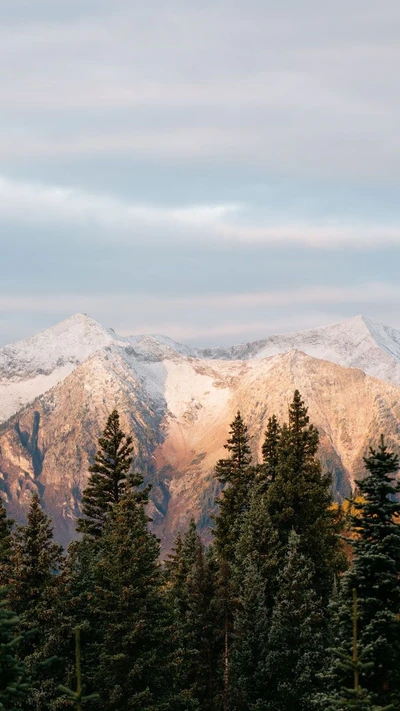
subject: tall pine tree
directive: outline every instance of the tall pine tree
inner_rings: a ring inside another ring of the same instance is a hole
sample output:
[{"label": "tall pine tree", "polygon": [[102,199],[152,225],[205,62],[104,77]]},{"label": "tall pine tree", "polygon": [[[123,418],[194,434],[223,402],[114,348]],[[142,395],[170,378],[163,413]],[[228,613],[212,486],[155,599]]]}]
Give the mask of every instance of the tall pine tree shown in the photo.
[{"label": "tall pine tree", "polygon": [[20,657],[24,662],[32,679],[28,704],[38,709],[44,708],[49,699],[54,696],[56,688],[53,682],[54,670],[51,663],[45,664],[50,659],[49,646],[55,622],[54,615],[60,580],[58,573],[62,567],[62,547],[53,542],[53,533],[50,520],[41,508],[39,496],[35,493],[32,497],[26,524],[18,527],[13,535],[13,545],[11,557],[11,574],[9,596],[11,606],[20,619],[20,628],[25,634],[22,639],[18,652]]},{"label": "tall pine tree", "polygon": [[[90,474],[89,480],[82,497],[82,510],[83,516],[78,522],[77,528],[78,532],[96,537],[100,536],[104,528],[107,518],[114,505],[118,503],[128,488],[137,487],[143,483],[142,475],[131,473],[133,454],[132,437],[125,434],[120,427],[120,418],[116,409],[109,416],[103,434],[99,439],[99,449],[89,470]],[[136,497],[146,502],[149,488],[141,492],[137,490]]]},{"label": "tall pine tree", "polygon": [[197,532],[195,522],[192,518],[185,536],[178,535],[173,553],[167,565],[168,595],[173,616],[172,629],[172,643],[173,647],[172,662],[177,688],[181,699],[186,699],[186,708],[197,708],[212,711],[218,708],[220,687],[220,665],[221,643],[218,634],[220,623],[216,601],[216,579],[214,561],[211,551],[206,553],[202,542]]},{"label": "tall pine tree", "polygon": [[371,668],[371,662],[367,663],[363,662],[363,650],[360,651],[358,641],[358,604],[356,591],[353,588],[353,616],[352,614],[353,629],[352,650],[347,654],[339,654],[340,658],[340,668],[347,674],[351,675],[353,679],[353,686],[348,688],[344,687],[331,694],[320,694],[315,698],[316,704],[324,711],[362,711],[389,711],[394,707],[391,705],[384,708],[377,706],[372,702],[371,694],[360,685],[360,674]]},{"label": "tall pine tree", "polygon": [[313,561],[315,572],[315,584],[318,591],[327,599],[331,591],[335,574],[344,569],[346,563],[341,543],[338,537],[339,525],[332,507],[331,476],[323,473],[318,455],[319,438],[318,431],[309,421],[308,411],[300,394],[296,389],[289,411],[289,422],[281,428],[279,447],[279,459],[276,478],[268,489],[268,513],[273,526],[277,530],[282,549],[286,547],[292,528],[300,535],[302,552]]},{"label": "tall pine tree", "polygon": [[340,589],[335,627],[336,637],[335,644],[336,652],[331,672],[336,678],[336,686],[349,685],[351,675],[345,675],[341,661],[350,648],[352,620],[352,593],[356,590],[359,612],[359,643],[364,652],[365,662],[370,664],[360,674],[362,687],[371,694],[374,702],[378,704],[393,704],[395,709],[400,707],[400,528],[398,522],[400,507],[397,497],[400,487],[393,479],[399,468],[398,456],[389,452],[382,437],[379,448],[371,449],[365,463],[368,474],[366,478],[357,482],[362,498],[353,503],[356,512],[352,518],[352,530],[356,537],[352,540],[353,554],[353,565],[343,578]]},{"label": "tall pine tree", "polygon": [[240,574],[237,581],[237,587],[238,591],[232,638],[232,652],[230,702],[230,707],[236,711],[269,711],[269,690],[266,669],[268,647],[269,617],[266,606],[266,582],[262,573],[256,556],[249,554],[240,562]]},{"label": "tall pine tree", "polygon": [[279,588],[272,616],[269,636],[267,662],[270,702],[269,711],[309,711],[317,680],[317,675],[323,658],[325,621],[322,604],[314,588],[314,572],[312,563],[301,551],[300,538],[293,530],[289,537],[288,550],[285,565],[279,579]]},{"label": "tall pine tree", "polygon": [[230,435],[225,446],[230,455],[229,457],[218,461],[215,470],[215,476],[221,484],[225,487],[218,501],[219,511],[215,519],[215,528],[214,533],[216,549],[221,556],[228,562],[232,562],[236,543],[243,515],[248,507],[249,497],[251,485],[254,480],[254,471],[251,465],[251,456],[248,432],[239,411],[231,424]]},{"label": "tall pine tree", "polygon": [[230,435],[225,446],[230,455],[229,457],[218,461],[215,470],[215,476],[221,484],[225,487],[218,501],[219,510],[214,519],[215,527],[213,531],[216,551],[218,555],[219,571],[217,588],[220,607],[224,621],[223,628],[224,645],[223,662],[223,694],[222,703],[224,711],[228,709],[230,674],[230,647],[233,619],[234,597],[231,576],[231,567],[235,558],[235,549],[245,514],[248,509],[251,486],[254,481],[255,471],[251,464],[251,456],[248,431],[239,411],[231,424]]},{"label": "tall pine tree", "polygon": [[115,505],[107,520],[101,539],[101,544],[94,569],[96,585],[95,593],[90,602],[93,617],[102,630],[101,640],[95,644],[97,655],[97,666],[91,670],[92,686],[100,695],[104,711],[119,711],[124,708],[152,711],[160,707],[168,691],[164,673],[165,663],[165,649],[166,611],[161,592],[162,578],[158,561],[159,544],[154,535],[147,531],[148,518],[145,513],[143,504],[137,502],[134,492],[127,492]]}]

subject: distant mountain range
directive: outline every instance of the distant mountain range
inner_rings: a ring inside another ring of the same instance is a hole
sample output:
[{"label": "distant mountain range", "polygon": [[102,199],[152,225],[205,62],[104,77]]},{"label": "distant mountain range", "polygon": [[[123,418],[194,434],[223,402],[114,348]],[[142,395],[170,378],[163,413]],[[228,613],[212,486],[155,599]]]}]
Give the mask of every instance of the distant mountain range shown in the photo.
[{"label": "distant mountain range", "polygon": [[178,530],[184,528],[193,513],[207,536],[210,509],[215,498],[216,483],[212,475],[216,460],[223,455],[229,424],[239,408],[250,430],[252,450],[258,458],[268,417],[274,413],[284,419],[295,388],[299,389],[308,404],[312,420],[321,433],[321,455],[325,466],[333,472],[335,497],[340,499],[350,494],[356,478],[363,473],[363,455],[384,431],[391,446],[400,447],[400,332],[359,316],[331,326],[268,338],[227,348],[194,349],[157,335],[122,337],[85,315],[78,314],[31,338],[0,349],[0,488],[11,514],[20,520],[29,504],[30,492],[37,490],[54,521],[56,537],[65,544],[74,534],[74,518],[79,514],[81,494],[87,479],[87,471],[108,413],[116,406],[120,411],[123,426],[133,434],[137,464],[153,484],[151,508],[154,529],[167,550]]}]

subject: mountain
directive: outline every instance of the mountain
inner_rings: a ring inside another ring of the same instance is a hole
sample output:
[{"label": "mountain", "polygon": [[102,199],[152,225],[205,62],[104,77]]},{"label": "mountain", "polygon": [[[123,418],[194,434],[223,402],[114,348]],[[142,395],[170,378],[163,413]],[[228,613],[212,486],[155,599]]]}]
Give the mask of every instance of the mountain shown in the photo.
[{"label": "mountain", "polygon": [[297,349],[314,357],[334,362],[344,366],[360,368],[368,374],[400,386],[400,331],[385,325],[376,323],[362,316],[357,316],[342,323],[300,332],[274,336],[252,343],[242,344],[226,349],[219,348],[200,351],[203,357],[247,360],[251,358],[263,358]]},{"label": "mountain", "polygon": [[212,475],[216,460],[223,455],[229,424],[239,408],[250,429],[252,452],[259,457],[266,423],[272,413],[284,419],[295,387],[300,389],[321,436],[321,456],[326,467],[333,473],[335,498],[348,496],[363,468],[363,456],[383,431],[395,448],[400,446],[400,333],[359,317],[336,325],[295,334],[283,335],[227,349],[191,349],[162,336],[121,337],[84,315],[79,314],[32,338],[0,349],[0,487],[11,514],[19,520],[29,504],[31,492],[37,490],[54,521],[57,538],[65,544],[74,534],[74,519],[79,514],[81,494],[87,479],[88,467],[97,447],[97,438],[111,409],[118,407],[124,428],[134,437],[136,464],[153,485],[151,507],[153,526],[167,551],[178,530],[185,527],[191,514],[195,515],[206,537],[217,488]]}]

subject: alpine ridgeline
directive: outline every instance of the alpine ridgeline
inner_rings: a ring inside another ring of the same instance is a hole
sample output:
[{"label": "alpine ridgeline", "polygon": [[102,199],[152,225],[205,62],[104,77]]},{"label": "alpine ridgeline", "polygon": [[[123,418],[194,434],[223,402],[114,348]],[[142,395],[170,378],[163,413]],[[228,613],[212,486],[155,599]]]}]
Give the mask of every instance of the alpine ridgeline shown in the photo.
[{"label": "alpine ridgeline", "polygon": [[161,539],[164,552],[170,549],[178,531],[186,529],[192,515],[206,539],[221,484],[212,476],[216,462],[224,457],[226,434],[238,410],[247,426],[252,459],[260,461],[268,419],[274,414],[284,422],[295,388],[299,389],[309,408],[310,418],[320,432],[320,454],[324,468],[332,473],[335,498],[339,500],[348,495],[363,472],[363,459],[369,445],[377,446],[376,436],[385,431],[388,445],[397,449],[400,443],[400,332],[358,316],[340,324],[294,334],[274,336],[257,342],[227,348],[193,349],[161,336],[121,337],[85,315],[78,314],[27,340],[0,349],[0,489],[10,515],[18,520],[24,520],[33,492],[39,493],[49,517],[53,519],[56,539],[65,545],[74,535],[76,517],[81,513],[82,495],[96,451],[97,440],[114,408],[120,413],[122,429],[132,435],[133,469],[143,473],[146,484],[152,484],[149,509],[153,530]]}]

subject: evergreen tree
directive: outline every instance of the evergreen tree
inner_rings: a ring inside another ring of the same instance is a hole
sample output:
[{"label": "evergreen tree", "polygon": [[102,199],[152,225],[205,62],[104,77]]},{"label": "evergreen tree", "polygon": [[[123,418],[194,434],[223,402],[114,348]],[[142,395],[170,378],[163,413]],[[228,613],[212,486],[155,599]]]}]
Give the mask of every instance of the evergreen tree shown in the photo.
[{"label": "evergreen tree", "polygon": [[[100,536],[104,528],[108,515],[112,511],[114,504],[118,503],[128,488],[132,489],[141,485],[144,478],[139,474],[131,474],[133,455],[132,437],[125,434],[120,427],[120,418],[116,409],[109,415],[103,435],[99,439],[99,449],[89,470],[91,475],[82,496],[82,506],[83,518],[79,519],[77,527],[78,532],[96,537]],[[136,491],[135,495],[143,502],[147,502],[148,488],[141,492]]]},{"label": "evergreen tree", "polygon": [[179,533],[176,541],[174,551],[167,565],[168,589],[170,604],[173,610],[172,643],[173,647],[172,662],[177,689],[181,699],[186,699],[186,708],[199,708],[210,711],[218,706],[220,654],[220,646],[218,638],[218,610],[215,599],[215,576],[212,553],[206,554],[201,540],[197,532],[195,523],[192,517],[188,530],[183,539]]},{"label": "evergreen tree", "polygon": [[82,711],[83,705],[92,701],[99,700],[98,694],[84,695],[83,690],[81,663],[80,627],[76,627],[74,631],[75,641],[75,659],[76,681],[76,690],[74,691],[62,685],[59,686],[60,691],[67,695],[67,697],[76,703],[76,711]]},{"label": "evergreen tree", "polygon": [[0,591],[0,711],[21,711],[21,703],[26,698],[29,686],[27,676],[24,665],[17,657],[18,646],[23,640],[23,636],[18,633],[19,619],[15,614],[8,609],[7,589],[1,586]]},{"label": "evergreen tree", "polygon": [[259,467],[260,471],[259,479],[263,481],[264,485],[261,489],[265,491],[268,488],[269,484],[274,482],[277,476],[279,461],[280,437],[280,426],[275,415],[269,418],[262,448],[262,453],[263,461],[261,466]]},{"label": "evergreen tree", "polygon": [[29,697],[28,706],[35,705],[35,709],[43,709],[48,699],[55,695],[56,688],[53,682],[54,670],[52,664],[56,661],[49,657],[48,646],[55,623],[54,614],[60,579],[58,574],[62,566],[62,547],[53,542],[53,533],[49,518],[43,511],[37,494],[33,494],[25,525],[19,526],[13,535],[13,544],[10,569],[11,575],[9,593],[10,605],[19,617],[21,630],[26,633],[21,640],[18,651],[19,657],[23,660],[32,679]]},{"label": "evergreen tree", "polygon": [[324,631],[325,625],[323,607],[314,589],[314,570],[311,562],[301,551],[300,538],[293,530],[289,537],[288,551],[285,565],[279,580],[279,590],[272,616],[269,638],[269,647],[267,659],[268,679],[270,690],[270,711],[309,711],[312,697],[315,692],[316,680],[323,656],[324,646]]},{"label": "evergreen tree", "polygon": [[12,532],[13,521],[7,517],[6,509],[2,499],[0,496],[0,586],[8,584],[9,580],[9,567],[12,544],[11,530]]},{"label": "evergreen tree", "polygon": [[247,428],[239,411],[231,425],[230,436],[224,446],[230,454],[229,458],[218,460],[215,470],[215,476],[221,484],[225,486],[219,501],[219,511],[215,519],[215,528],[214,532],[216,549],[221,556],[228,562],[232,562],[234,555],[235,546],[240,529],[242,517],[248,506],[250,488],[254,478],[254,470],[251,466],[251,455]]},{"label": "evergreen tree", "polygon": [[361,687],[360,682],[360,675],[371,667],[371,663],[363,663],[363,654],[359,652],[358,637],[358,608],[357,595],[355,590],[353,590],[353,643],[351,655],[338,655],[343,657],[340,662],[340,666],[345,673],[350,673],[353,677],[354,682],[352,688],[342,688],[339,692],[334,693],[330,696],[320,695],[319,701],[322,708],[326,711],[388,711],[394,707],[386,705],[385,709],[372,703],[371,694]]},{"label": "evergreen tree", "polygon": [[106,522],[94,570],[96,581],[95,594],[90,602],[92,615],[102,630],[102,639],[95,647],[99,661],[92,671],[92,687],[99,693],[102,700],[102,708],[106,711],[119,711],[123,708],[153,711],[158,708],[168,689],[164,676],[166,613],[161,592],[162,578],[158,562],[159,544],[154,535],[147,531],[148,520],[142,504],[137,502],[134,492],[128,492],[115,505]]},{"label": "evergreen tree", "polygon": [[399,468],[398,457],[387,449],[382,436],[378,450],[371,449],[365,463],[368,474],[364,480],[357,482],[363,498],[353,503],[356,512],[352,518],[352,530],[355,536],[352,542],[354,556],[352,567],[344,577],[340,589],[336,622],[335,655],[331,672],[336,679],[336,689],[344,684],[349,687],[350,677],[343,669],[342,660],[348,653],[352,621],[352,593],[356,590],[359,610],[359,642],[368,666],[360,673],[362,687],[370,694],[375,703],[386,704],[393,703],[395,708],[400,708],[400,549],[400,527],[396,519],[400,514],[400,506],[396,496],[400,489],[393,479]]},{"label": "evergreen tree", "polygon": [[241,564],[238,600],[234,621],[231,675],[231,708],[236,710],[251,711],[269,711],[269,691],[266,670],[266,665],[268,646],[269,618],[266,606],[266,584],[254,556],[248,555]]},{"label": "evergreen tree", "polygon": [[277,532],[282,550],[287,544],[292,528],[300,535],[302,551],[312,560],[315,572],[315,584],[318,592],[322,594],[326,600],[331,592],[334,575],[345,567],[345,558],[342,545],[338,537],[339,529],[338,522],[332,509],[331,476],[322,472],[321,464],[317,456],[319,441],[318,431],[309,421],[307,409],[297,389],[289,411],[289,422],[281,428],[279,446],[279,459],[275,481],[268,488],[268,511],[271,522]]},{"label": "evergreen tree", "polygon": [[239,588],[249,560],[257,566],[258,573],[264,582],[265,604],[265,614],[270,615],[277,590],[277,578],[285,551],[276,529],[272,524],[269,514],[268,495],[262,484],[261,493],[257,484],[255,484],[250,499],[249,509],[245,514],[243,518],[241,534],[237,542],[235,553],[235,562],[233,568],[233,575],[235,582],[235,589]]}]

